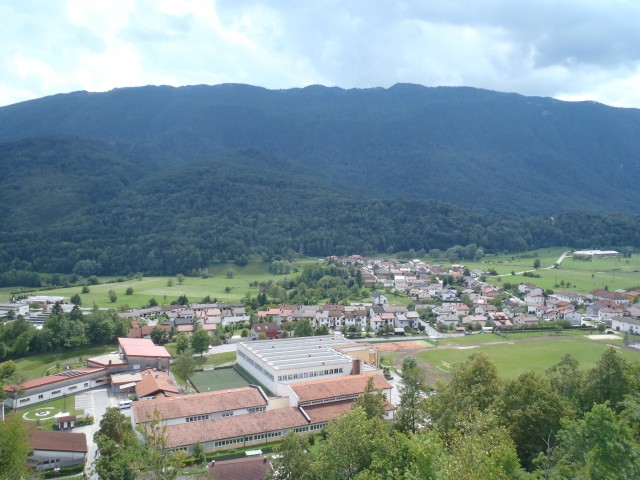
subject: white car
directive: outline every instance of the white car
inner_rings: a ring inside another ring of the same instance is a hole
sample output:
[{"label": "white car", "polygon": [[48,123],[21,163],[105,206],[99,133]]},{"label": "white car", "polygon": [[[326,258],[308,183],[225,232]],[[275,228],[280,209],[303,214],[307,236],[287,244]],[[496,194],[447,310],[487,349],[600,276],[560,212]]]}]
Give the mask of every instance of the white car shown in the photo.
[{"label": "white car", "polygon": [[118,402],[117,407],[120,409],[124,409],[131,408],[132,401],[130,400],[122,400]]}]

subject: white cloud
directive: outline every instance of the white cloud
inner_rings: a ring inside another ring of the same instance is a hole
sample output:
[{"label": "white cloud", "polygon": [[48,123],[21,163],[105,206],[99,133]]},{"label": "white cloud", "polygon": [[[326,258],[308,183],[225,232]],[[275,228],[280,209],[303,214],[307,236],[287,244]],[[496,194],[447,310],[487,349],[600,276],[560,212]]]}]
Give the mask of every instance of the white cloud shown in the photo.
[{"label": "white cloud", "polygon": [[588,98],[613,105],[640,107],[640,29],[636,28],[640,12],[640,3],[627,1],[569,0],[562,2],[547,0],[489,0],[481,2],[466,0],[439,2],[381,0],[374,5],[368,0],[307,0],[133,0],[42,2],[35,0],[0,0],[0,16],[7,21],[0,32],[0,100],[3,104],[59,92],[82,89],[102,91],[117,87],[151,84],[177,85],[230,82],[248,83],[273,88],[286,88],[317,83],[345,87],[386,87],[402,81],[430,85],[464,85],[567,99]]}]

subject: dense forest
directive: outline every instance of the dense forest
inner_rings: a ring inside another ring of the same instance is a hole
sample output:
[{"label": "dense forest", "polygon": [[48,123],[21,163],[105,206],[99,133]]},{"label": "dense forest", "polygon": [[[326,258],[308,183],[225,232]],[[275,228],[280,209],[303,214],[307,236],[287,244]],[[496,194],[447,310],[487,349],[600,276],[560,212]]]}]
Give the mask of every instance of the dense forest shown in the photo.
[{"label": "dense forest", "polygon": [[102,94],[82,92],[50,97],[0,108],[0,187],[4,193],[0,208],[0,285],[38,285],[37,272],[73,273],[81,262],[92,264],[89,274],[174,274],[229,260],[242,264],[253,258],[269,261],[301,255],[315,256],[426,251],[474,244],[491,253],[563,245],[578,248],[640,247],[640,192],[633,183],[640,173],[639,112],[589,103],[573,103],[465,88],[428,88],[404,84],[387,89],[347,90],[320,87],[275,91],[240,85],[180,87],[125,88]]}]

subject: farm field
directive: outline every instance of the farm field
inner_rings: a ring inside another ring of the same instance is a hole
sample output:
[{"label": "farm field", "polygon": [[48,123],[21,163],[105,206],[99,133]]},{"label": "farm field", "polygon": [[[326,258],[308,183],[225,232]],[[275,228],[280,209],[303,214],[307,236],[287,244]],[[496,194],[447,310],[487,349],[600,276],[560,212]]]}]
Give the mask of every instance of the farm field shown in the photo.
[{"label": "farm field", "polygon": [[[483,345],[462,345],[458,347],[431,349],[416,354],[417,359],[427,363],[433,368],[446,371],[446,364],[452,365],[465,360],[472,354],[482,352],[487,354],[496,365],[499,375],[505,378],[513,378],[527,371],[534,371],[541,374],[548,368],[554,365],[566,354],[570,354],[579,362],[582,369],[589,369],[596,363],[600,356],[609,346],[606,342],[589,341],[585,338],[573,336],[556,338],[544,337],[535,339],[515,341],[507,341],[503,344]],[[636,352],[620,347],[619,352],[627,361],[640,361],[640,352]]]}]

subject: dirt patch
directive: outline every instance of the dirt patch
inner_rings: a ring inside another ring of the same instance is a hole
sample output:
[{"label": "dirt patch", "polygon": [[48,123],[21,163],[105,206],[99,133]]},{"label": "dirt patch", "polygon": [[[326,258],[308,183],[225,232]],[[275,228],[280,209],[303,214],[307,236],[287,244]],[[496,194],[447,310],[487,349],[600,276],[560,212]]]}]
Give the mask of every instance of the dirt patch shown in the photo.
[{"label": "dirt patch", "polygon": [[465,350],[477,348],[480,346],[478,345],[469,345],[467,346],[457,346],[453,347],[454,349],[461,350]]},{"label": "dirt patch", "polygon": [[592,334],[594,335],[586,335],[587,338],[594,340],[601,340],[614,339],[618,339],[622,337],[620,337],[615,335],[607,334],[600,334],[602,335],[596,334]]},{"label": "dirt patch", "polygon": [[424,344],[419,341],[410,341],[406,342],[397,342],[387,343],[375,344],[375,347],[380,351],[391,351],[400,350],[417,349],[424,348]]}]

